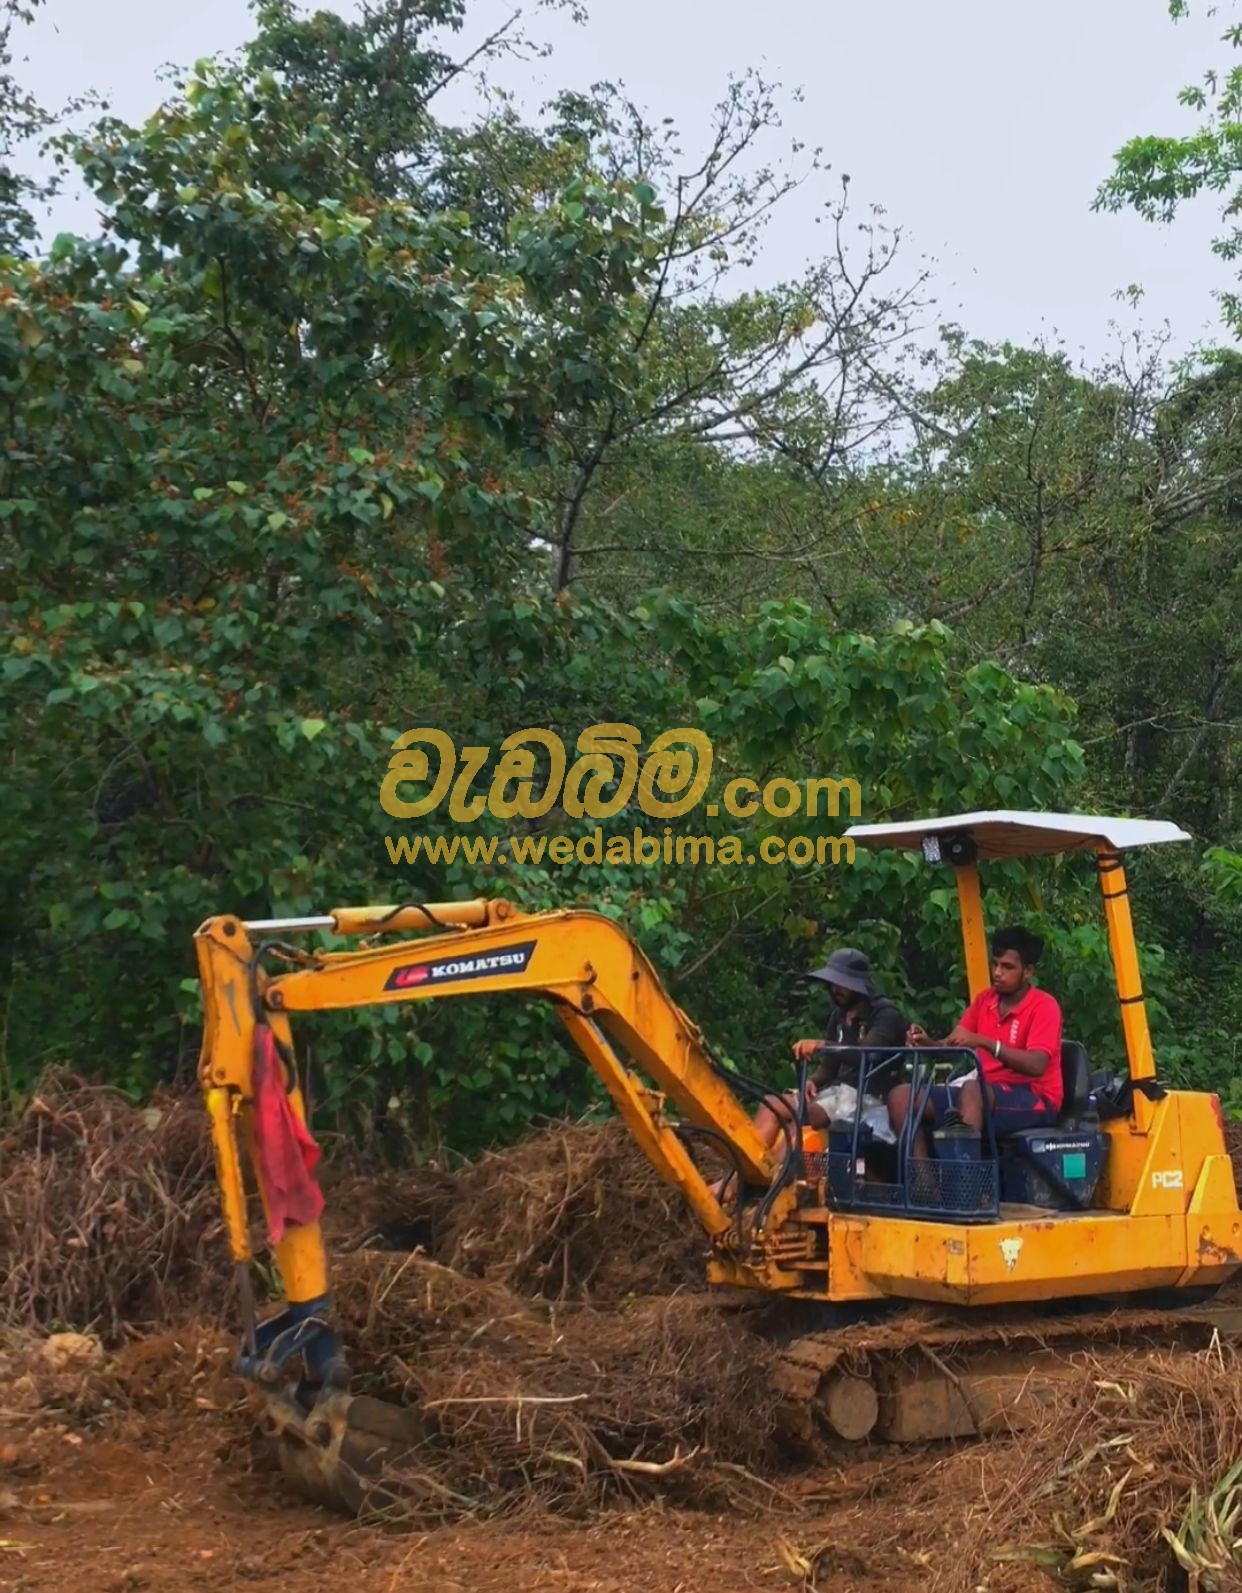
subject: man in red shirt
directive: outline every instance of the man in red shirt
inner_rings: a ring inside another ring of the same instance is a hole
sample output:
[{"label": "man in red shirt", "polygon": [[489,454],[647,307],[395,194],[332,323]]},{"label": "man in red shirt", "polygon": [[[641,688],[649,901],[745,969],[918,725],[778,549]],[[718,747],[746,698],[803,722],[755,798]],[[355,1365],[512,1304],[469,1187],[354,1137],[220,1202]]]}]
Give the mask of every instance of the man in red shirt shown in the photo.
[{"label": "man in red shirt", "polygon": [[[1062,1013],[1056,999],[1030,982],[1044,948],[1041,938],[1016,925],[996,932],[991,942],[992,986],[976,996],[957,1025],[943,1040],[931,1041],[921,1026],[912,1025],[907,1038],[910,1045],[967,1046],[977,1051],[988,1093],[992,1119],[998,1137],[1026,1128],[1055,1125],[1063,1100],[1061,1061]],[[926,1113],[939,1125],[951,1111],[972,1127],[982,1129],[984,1109],[977,1075],[952,1088],[936,1085],[931,1091]],[[910,1085],[901,1085],[887,1097],[894,1128],[900,1131],[909,1109]],[[916,1155],[926,1156],[924,1136],[920,1133]]]}]

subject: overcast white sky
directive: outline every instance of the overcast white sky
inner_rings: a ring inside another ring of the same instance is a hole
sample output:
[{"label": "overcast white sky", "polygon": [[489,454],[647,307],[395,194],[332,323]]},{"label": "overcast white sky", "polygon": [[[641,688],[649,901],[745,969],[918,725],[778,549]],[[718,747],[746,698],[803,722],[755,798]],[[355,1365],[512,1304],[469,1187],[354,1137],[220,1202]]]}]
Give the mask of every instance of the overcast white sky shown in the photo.
[{"label": "overcast white sky", "polygon": [[[786,126],[851,177],[857,204],[880,203],[908,233],[910,254],[935,257],[939,303],[977,336],[1021,340],[1052,331],[1093,357],[1110,348],[1109,319],[1135,324],[1112,295],[1134,282],[1146,289],[1139,319],[1150,329],[1169,321],[1179,349],[1218,332],[1211,292],[1229,280],[1206,246],[1216,219],[1209,203],[1166,230],[1132,218],[1092,214],[1090,201],[1115,149],[1132,133],[1187,130],[1194,122],[1176,103],[1176,91],[1222,57],[1223,17],[1173,25],[1159,0],[762,0],[589,0],[591,20],[578,27],[563,12],[528,17],[533,30],[556,46],[552,58],[507,74],[532,109],[553,90],[609,77],[656,116],[675,116],[688,136],[703,125],[730,72],[752,65],[806,95],[802,105],[790,105]],[[25,80],[47,101],[92,86],[107,95],[118,114],[140,120],[159,99],[158,67],[237,46],[251,30],[246,0],[49,0],[26,40]],[[821,243],[813,199],[792,198],[769,234],[762,269],[768,278],[796,271]],[[81,198],[60,203],[51,229],[93,230],[93,208]],[[503,0],[476,0],[471,37],[510,13]]]}]

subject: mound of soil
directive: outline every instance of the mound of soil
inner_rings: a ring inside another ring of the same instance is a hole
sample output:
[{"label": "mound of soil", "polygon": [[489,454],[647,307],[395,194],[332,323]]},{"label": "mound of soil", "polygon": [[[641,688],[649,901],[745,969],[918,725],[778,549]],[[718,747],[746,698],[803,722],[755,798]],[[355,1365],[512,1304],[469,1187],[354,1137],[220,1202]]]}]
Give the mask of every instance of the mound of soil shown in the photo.
[{"label": "mound of soil", "polygon": [[[451,1173],[435,1168],[368,1178],[346,1169],[327,1179],[334,1293],[344,1336],[360,1374],[429,1414],[427,1463],[461,1510],[499,1509],[536,1496],[570,1509],[657,1487],[690,1498],[738,1498],[763,1487],[744,1468],[769,1464],[773,1449],[768,1344],[742,1321],[690,1292],[702,1288],[705,1245],[676,1193],[658,1179],[619,1122],[596,1126],[557,1124]],[[195,1362],[168,1325],[188,1324],[229,1298],[229,1274],[205,1119],[196,1098],[161,1100],[142,1111],[110,1091],[50,1078],[7,1139],[0,1191],[0,1319],[11,1328],[71,1327],[93,1333],[101,1354],[57,1378],[36,1358],[24,1373],[35,1403],[91,1420],[109,1409],[172,1401],[193,1381]],[[134,1346],[135,1331],[161,1329]]]}]

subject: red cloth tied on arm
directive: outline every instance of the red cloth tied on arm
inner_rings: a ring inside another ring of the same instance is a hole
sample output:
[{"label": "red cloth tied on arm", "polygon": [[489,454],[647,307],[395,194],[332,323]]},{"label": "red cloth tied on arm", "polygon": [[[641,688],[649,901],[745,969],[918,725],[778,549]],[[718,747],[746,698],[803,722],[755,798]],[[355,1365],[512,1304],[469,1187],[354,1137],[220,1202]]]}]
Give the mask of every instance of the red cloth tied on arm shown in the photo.
[{"label": "red cloth tied on arm", "polygon": [[255,1027],[252,1065],[253,1121],[256,1158],[264,1192],[271,1243],[280,1243],[288,1223],[302,1225],[316,1221],[324,1208],[324,1196],[311,1172],[321,1158],[322,1151],[292,1108],[286,1088],[273,1032],[265,1023]]}]

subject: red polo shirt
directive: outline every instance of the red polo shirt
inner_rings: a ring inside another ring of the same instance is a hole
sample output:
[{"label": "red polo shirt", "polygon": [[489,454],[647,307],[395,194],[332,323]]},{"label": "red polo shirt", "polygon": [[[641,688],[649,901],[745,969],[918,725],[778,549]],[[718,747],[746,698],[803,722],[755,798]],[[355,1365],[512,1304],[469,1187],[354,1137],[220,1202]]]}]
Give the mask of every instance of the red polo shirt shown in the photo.
[{"label": "red polo shirt", "polygon": [[978,1051],[985,1078],[990,1083],[1004,1085],[1025,1084],[1038,1096],[1046,1100],[1052,1109],[1059,1110],[1063,1099],[1063,1082],[1060,1053],[1062,1033],[1062,1016],[1058,1001],[1045,991],[1030,986],[1019,1003],[1003,1020],[1000,1014],[998,993],[991,987],[975,997],[961,1020],[962,1027],[990,1041],[999,1039],[1002,1043],[1019,1049],[1045,1051],[1050,1059],[1043,1076],[1035,1077],[1015,1071],[997,1060],[990,1049]]}]

